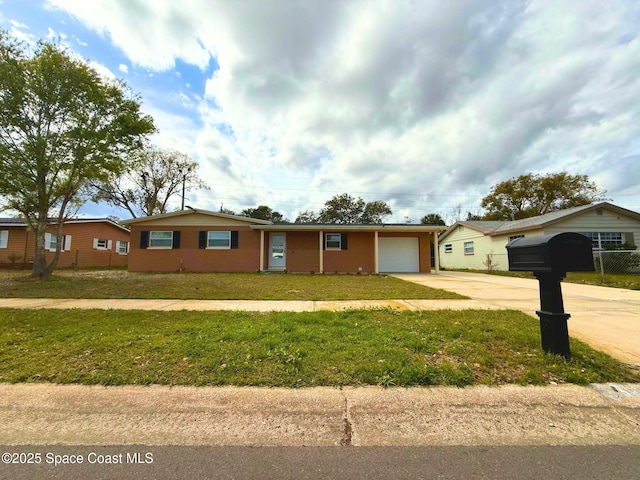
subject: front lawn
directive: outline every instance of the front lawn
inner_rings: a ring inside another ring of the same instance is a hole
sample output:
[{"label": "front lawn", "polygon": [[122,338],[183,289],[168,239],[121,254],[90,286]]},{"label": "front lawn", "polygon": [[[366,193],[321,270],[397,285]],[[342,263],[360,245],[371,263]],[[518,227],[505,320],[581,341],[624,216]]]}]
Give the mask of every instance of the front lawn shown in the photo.
[{"label": "front lawn", "polygon": [[538,320],[517,311],[396,311],[391,309],[304,313],[113,311],[95,310],[20,310],[0,309],[0,382],[47,382],[115,385],[127,384],[306,386],[378,385],[384,386],[501,384],[510,383],[524,384],[613,382],[640,381],[638,375],[619,362],[579,341],[571,340],[572,361],[541,352]]},{"label": "front lawn", "polygon": [[198,299],[221,300],[309,300],[458,299],[468,298],[452,292],[426,287],[385,275],[336,275],[233,273],[178,273],[156,274],[137,273],[115,270],[111,271],[58,271],[48,282],[34,279],[24,272],[0,271],[0,297],[27,298],[65,298],[102,299],[106,298],[121,299]]}]

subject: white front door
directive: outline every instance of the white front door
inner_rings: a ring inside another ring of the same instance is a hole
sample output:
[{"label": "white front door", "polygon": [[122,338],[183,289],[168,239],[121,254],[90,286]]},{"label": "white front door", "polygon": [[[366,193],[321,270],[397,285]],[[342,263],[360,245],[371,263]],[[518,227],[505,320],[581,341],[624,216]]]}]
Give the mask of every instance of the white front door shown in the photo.
[{"label": "white front door", "polygon": [[286,267],[286,238],[284,233],[270,233],[270,246],[269,263],[268,265],[269,269],[280,269],[284,270]]}]

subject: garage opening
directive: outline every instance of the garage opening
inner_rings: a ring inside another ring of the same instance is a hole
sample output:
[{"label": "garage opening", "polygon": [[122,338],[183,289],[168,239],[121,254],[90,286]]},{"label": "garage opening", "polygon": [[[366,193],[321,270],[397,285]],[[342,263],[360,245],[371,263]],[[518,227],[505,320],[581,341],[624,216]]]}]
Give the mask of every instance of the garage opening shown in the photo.
[{"label": "garage opening", "polygon": [[379,272],[419,273],[419,239],[416,237],[379,237]]}]

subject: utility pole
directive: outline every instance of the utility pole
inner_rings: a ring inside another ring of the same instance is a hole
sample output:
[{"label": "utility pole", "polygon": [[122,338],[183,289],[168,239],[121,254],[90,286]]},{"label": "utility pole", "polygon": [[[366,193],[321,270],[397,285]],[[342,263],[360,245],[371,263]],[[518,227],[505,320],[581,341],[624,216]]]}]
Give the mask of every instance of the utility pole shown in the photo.
[{"label": "utility pole", "polygon": [[182,195],[181,210],[184,211],[185,207],[185,196],[186,180],[186,176],[192,171],[191,167],[187,168],[186,171],[182,170],[181,171],[182,176],[183,174],[182,189]]}]

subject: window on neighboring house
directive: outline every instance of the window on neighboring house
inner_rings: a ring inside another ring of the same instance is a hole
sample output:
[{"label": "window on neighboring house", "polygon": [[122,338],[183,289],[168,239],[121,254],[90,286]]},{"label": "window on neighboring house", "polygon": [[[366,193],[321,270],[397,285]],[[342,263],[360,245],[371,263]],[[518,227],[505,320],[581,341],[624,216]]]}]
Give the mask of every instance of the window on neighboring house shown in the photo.
[{"label": "window on neighboring house", "polygon": [[149,231],[149,248],[173,248],[173,231]]},{"label": "window on neighboring house", "polygon": [[508,241],[510,242],[516,239],[520,238],[524,238],[526,236],[523,234],[517,234],[519,235],[515,235],[509,236]]},{"label": "window on neighboring house", "polygon": [[328,249],[335,249],[340,250],[342,246],[341,238],[341,234],[327,233],[329,234],[325,234],[325,248]]},{"label": "window on neighboring house", "polygon": [[621,232],[586,232],[582,234],[591,239],[592,243],[592,248],[596,250],[601,250],[609,246],[616,246],[624,244],[623,233]]},{"label": "window on neighboring house", "polygon": [[94,249],[103,250],[111,250],[112,246],[112,240],[94,238],[93,241],[93,247]]},{"label": "window on neighboring house", "polygon": [[207,248],[227,249],[231,248],[231,231],[208,231],[207,234]]},{"label": "window on neighboring house", "polygon": [[474,253],[474,242],[472,241],[468,241],[470,242],[464,242],[464,254],[467,255],[473,255]]},{"label": "window on neighboring house", "polygon": [[8,248],[8,237],[9,231],[7,230],[3,230],[1,231],[0,232],[0,248]]},{"label": "window on neighboring house", "polygon": [[69,251],[71,248],[71,235],[61,235],[59,236],[55,234],[45,233],[45,249],[52,252],[55,252],[59,241],[61,245],[60,251]]},{"label": "window on neighboring house", "polygon": [[46,249],[51,251],[55,251],[57,247],[58,237],[57,235],[47,234],[45,234],[45,247]]},{"label": "window on neighboring house", "polygon": [[120,241],[116,241],[116,252],[120,255],[127,255],[129,251],[129,242]]},{"label": "window on neighboring house", "polygon": [[453,248],[452,244],[445,244],[444,247],[444,252],[447,253],[452,253],[453,249]]}]

